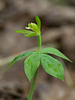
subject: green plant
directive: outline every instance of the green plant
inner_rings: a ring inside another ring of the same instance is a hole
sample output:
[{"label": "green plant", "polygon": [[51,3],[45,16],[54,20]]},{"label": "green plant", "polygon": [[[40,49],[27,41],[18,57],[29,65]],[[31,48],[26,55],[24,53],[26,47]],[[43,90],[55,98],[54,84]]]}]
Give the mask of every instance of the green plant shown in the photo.
[{"label": "green plant", "polygon": [[23,36],[30,37],[37,36],[38,40],[38,51],[30,51],[22,54],[14,58],[14,59],[11,63],[6,70],[6,71],[17,61],[28,56],[29,56],[24,62],[24,68],[26,75],[30,82],[33,76],[34,76],[31,88],[29,95],[28,100],[31,100],[32,98],[33,93],[34,89],[37,76],[39,65],[40,67],[40,62],[42,66],[45,71],[49,74],[53,76],[62,80],[63,81],[64,81],[64,77],[63,79],[64,74],[64,70],[62,64],[57,60],[51,56],[47,54],[53,54],[67,60],[71,62],[71,60],[69,60],[66,56],[56,49],[54,48],[50,48],[52,47],[45,48],[41,50],[41,30],[40,32],[41,26],[41,22],[38,16],[36,16],[36,19],[35,17],[37,24],[33,23],[29,23],[28,25],[29,26],[25,28],[28,29],[32,30],[33,31],[23,30],[18,30],[14,32],[20,33],[25,35]]}]

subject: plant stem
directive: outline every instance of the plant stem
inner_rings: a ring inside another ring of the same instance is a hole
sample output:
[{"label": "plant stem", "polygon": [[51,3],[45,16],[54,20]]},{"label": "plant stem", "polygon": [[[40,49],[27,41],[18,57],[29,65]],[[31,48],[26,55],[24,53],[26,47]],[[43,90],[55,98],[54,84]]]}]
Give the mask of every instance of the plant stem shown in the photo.
[{"label": "plant stem", "polygon": [[[37,70],[34,76],[33,80],[29,94],[28,100],[32,100],[32,98],[34,90],[37,77],[38,70]],[[40,53],[41,45],[41,35],[39,35],[38,38],[38,53]]]},{"label": "plant stem", "polygon": [[38,53],[40,53],[41,45],[41,35],[39,35],[38,38]]},{"label": "plant stem", "polygon": [[32,100],[32,98],[35,86],[37,75],[38,70],[37,70],[34,76],[33,80],[30,91],[29,95],[28,100]]}]

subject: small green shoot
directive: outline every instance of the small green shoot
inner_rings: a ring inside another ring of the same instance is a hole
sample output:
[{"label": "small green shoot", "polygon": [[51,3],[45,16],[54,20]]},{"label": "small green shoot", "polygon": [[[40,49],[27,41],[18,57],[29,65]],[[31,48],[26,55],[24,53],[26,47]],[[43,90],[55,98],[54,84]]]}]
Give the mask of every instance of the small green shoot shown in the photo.
[{"label": "small green shoot", "polygon": [[[30,51],[17,56],[18,57],[15,57],[13,61],[11,63],[6,70],[6,71],[17,61],[23,58],[27,57],[26,59],[24,62],[24,70],[26,75],[30,82],[32,78],[34,79],[33,80],[31,88],[29,95],[28,100],[32,100],[33,93],[34,89],[37,76],[38,70],[38,69],[40,65],[40,63],[47,74],[48,72],[48,74],[60,79],[60,80],[64,81],[64,69],[61,63],[57,60],[51,56],[47,54],[52,54],[67,60],[71,62],[73,62],[69,59],[63,54],[58,50],[54,48],[48,47],[41,50],[41,30],[40,32],[41,26],[41,21],[38,16],[35,17],[37,24],[33,23],[29,23],[28,25],[29,26],[25,28],[27,29],[31,29],[29,30],[17,30],[14,32],[19,33],[20,33],[27,37],[30,37],[37,36],[38,40],[38,51]],[[28,57],[26,56],[30,56]],[[34,76],[34,78],[32,77]]]}]

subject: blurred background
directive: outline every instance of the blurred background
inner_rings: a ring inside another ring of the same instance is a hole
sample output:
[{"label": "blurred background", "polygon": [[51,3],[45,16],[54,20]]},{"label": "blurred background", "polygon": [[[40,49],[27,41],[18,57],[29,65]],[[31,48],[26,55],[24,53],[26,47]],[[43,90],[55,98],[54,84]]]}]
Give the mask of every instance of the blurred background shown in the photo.
[{"label": "blurred background", "polygon": [[60,80],[48,75],[48,74],[45,73],[41,66],[40,66],[36,84],[33,100],[75,100],[75,0],[0,0],[0,100],[27,100],[27,99],[31,84],[28,80],[24,72],[24,59],[17,62],[6,72],[4,72],[5,70],[13,59],[18,53],[20,53],[32,50],[32,49],[37,50],[37,38],[35,37],[29,38],[25,37],[21,34],[15,33],[14,30],[16,30],[25,29],[25,28],[29,22],[35,22],[35,17],[37,14],[40,18],[42,23],[42,29],[41,27],[42,35],[42,48],[45,47],[54,47],[58,49],[62,52],[69,58],[73,61],[73,63],[69,63],[69,62],[62,59],[56,57],[63,65],[65,69],[65,76],[64,74],[65,81],[63,82]]}]

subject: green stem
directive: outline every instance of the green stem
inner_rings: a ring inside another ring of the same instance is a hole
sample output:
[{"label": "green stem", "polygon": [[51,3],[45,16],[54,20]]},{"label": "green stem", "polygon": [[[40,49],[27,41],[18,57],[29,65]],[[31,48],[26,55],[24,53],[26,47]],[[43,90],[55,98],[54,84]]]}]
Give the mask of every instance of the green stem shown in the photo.
[{"label": "green stem", "polygon": [[28,100],[32,100],[32,98],[35,86],[37,75],[38,70],[37,70],[34,76],[33,81],[31,87],[31,89],[29,95]]},{"label": "green stem", "polygon": [[[30,91],[29,95],[28,100],[32,100],[32,98],[34,90],[37,77],[38,70],[37,70],[34,76],[33,80]],[[40,53],[41,45],[41,35],[39,35],[38,38],[38,53]]]},{"label": "green stem", "polygon": [[41,35],[39,35],[38,38],[38,53],[40,53],[41,45]]}]

